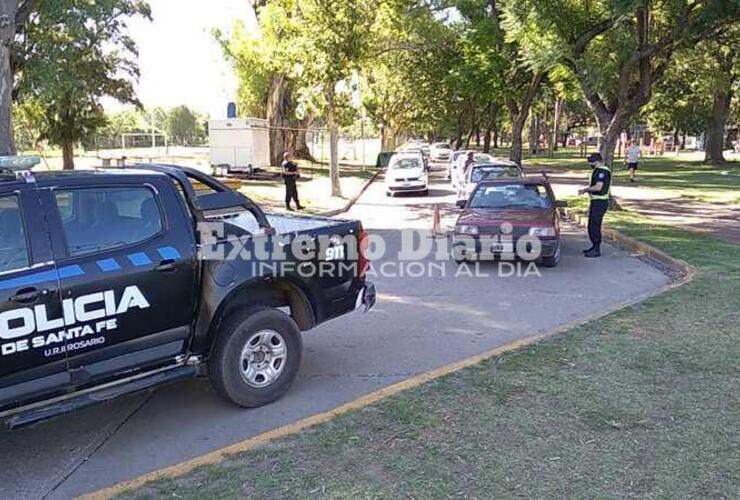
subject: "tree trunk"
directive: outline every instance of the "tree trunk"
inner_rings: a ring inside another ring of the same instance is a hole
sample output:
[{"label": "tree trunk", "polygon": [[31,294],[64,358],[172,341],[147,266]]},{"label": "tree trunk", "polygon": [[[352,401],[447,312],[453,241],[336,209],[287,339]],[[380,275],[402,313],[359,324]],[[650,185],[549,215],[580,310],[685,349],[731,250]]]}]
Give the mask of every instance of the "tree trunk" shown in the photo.
[{"label": "tree trunk", "polygon": [[492,136],[492,131],[490,127],[487,127],[484,134],[483,151],[485,153],[490,153],[490,149]]},{"label": "tree trunk", "polygon": [[334,90],[335,84],[329,84],[326,92],[327,106],[327,120],[329,129],[330,141],[330,179],[332,196],[337,197],[342,197],[339,171],[338,156],[338,127],[336,121],[334,99],[335,99]]},{"label": "tree trunk", "polygon": [[71,142],[66,142],[62,145],[63,159],[63,170],[73,170],[75,166],[74,165],[74,144]]},{"label": "tree trunk", "polygon": [[529,150],[532,155],[538,154],[539,150],[539,140],[538,133],[539,125],[538,127],[539,117],[533,114],[530,118],[529,129]]},{"label": "tree trunk", "polygon": [[537,72],[533,75],[528,87],[527,91],[519,106],[512,97],[508,97],[506,101],[511,120],[511,145],[509,159],[521,166],[522,158],[522,134],[527,117],[532,103],[539,89],[544,73]]},{"label": "tree trunk", "polygon": [[307,130],[312,124],[314,120],[313,116],[310,115],[301,120],[294,121],[290,123],[290,129],[287,135],[289,139],[287,146],[293,157],[310,161],[315,161],[308,146],[307,139]]},{"label": "tree trunk", "polygon": [[15,23],[17,4],[16,0],[0,0],[0,155],[16,155],[16,148],[12,123],[12,104],[13,74],[11,66],[11,52],[10,48],[15,36]]},{"label": "tree trunk", "polygon": [[604,163],[611,166],[613,163],[615,150],[621,134],[627,122],[625,118],[620,113],[616,113],[606,124],[597,119],[601,136],[600,141],[599,150],[602,155]]},{"label": "tree trunk", "polygon": [[511,141],[510,155],[508,159],[521,166],[522,158],[522,134],[524,126],[524,119],[520,119],[518,120],[512,120]]},{"label": "tree trunk", "polygon": [[729,86],[715,91],[714,100],[711,114],[708,121],[706,131],[705,158],[705,162],[713,164],[720,164],[726,162],[723,155],[725,132],[725,127],[731,99],[731,91]]},{"label": "tree trunk", "polygon": [[281,164],[283,160],[283,155],[288,149],[288,135],[290,124],[288,119],[290,99],[288,84],[285,75],[274,74],[271,78],[266,107],[266,116],[270,129],[269,133],[270,145],[270,161],[273,166],[277,166]]},{"label": "tree trunk", "polygon": [[555,101],[555,105],[553,123],[551,141],[550,140],[551,148],[551,154],[558,150],[558,134],[559,124],[563,106],[563,101],[561,97],[557,97]]},{"label": "tree trunk", "polygon": [[472,140],[474,134],[474,130],[471,129],[466,138],[465,145],[465,149],[470,149],[470,144]]},{"label": "tree trunk", "polygon": [[313,161],[314,159],[308,146],[307,139],[307,130],[305,129],[294,130],[294,141],[292,153],[294,157],[301,159]]}]

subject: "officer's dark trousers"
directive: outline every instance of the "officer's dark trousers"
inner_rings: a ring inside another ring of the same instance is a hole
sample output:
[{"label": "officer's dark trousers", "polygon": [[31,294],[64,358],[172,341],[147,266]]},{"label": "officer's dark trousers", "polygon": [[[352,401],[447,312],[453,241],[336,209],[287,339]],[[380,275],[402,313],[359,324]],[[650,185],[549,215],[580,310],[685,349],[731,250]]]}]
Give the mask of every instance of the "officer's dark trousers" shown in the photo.
[{"label": "officer's dark trousers", "polygon": [[285,178],[285,189],[286,187],[285,200],[286,206],[290,205],[291,200],[295,200],[296,207],[300,207],[300,204],[298,196],[298,192],[296,184],[296,180],[291,178]]},{"label": "officer's dark trousers", "polygon": [[591,200],[589,209],[588,232],[589,237],[594,249],[599,250],[602,240],[602,223],[609,205],[609,200]]}]

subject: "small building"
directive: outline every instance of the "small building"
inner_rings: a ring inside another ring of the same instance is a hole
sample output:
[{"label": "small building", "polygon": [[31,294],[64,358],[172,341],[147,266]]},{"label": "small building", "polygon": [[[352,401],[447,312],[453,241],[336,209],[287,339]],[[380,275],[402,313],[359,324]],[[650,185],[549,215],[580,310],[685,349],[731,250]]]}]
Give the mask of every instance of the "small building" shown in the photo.
[{"label": "small building", "polygon": [[222,172],[250,174],[257,169],[263,169],[270,166],[269,126],[267,120],[256,118],[229,118],[209,121],[210,163],[216,173]]}]

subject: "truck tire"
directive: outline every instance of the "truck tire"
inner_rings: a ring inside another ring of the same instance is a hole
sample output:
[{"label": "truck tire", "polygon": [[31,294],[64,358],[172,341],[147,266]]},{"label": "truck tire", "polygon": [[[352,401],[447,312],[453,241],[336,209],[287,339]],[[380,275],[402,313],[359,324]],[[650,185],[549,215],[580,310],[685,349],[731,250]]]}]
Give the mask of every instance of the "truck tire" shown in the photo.
[{"label": "truck tire", "polygon": [[291,317],[277,309],[266,307],[254,307],[233,316],[225,322],[218,336],[208,364],[209,377],[214,388],[223,397],[240,406],[249,408],[261,406],[277,400],[288,390],[298,371],[302,352],[302,341],[299,327]]}]

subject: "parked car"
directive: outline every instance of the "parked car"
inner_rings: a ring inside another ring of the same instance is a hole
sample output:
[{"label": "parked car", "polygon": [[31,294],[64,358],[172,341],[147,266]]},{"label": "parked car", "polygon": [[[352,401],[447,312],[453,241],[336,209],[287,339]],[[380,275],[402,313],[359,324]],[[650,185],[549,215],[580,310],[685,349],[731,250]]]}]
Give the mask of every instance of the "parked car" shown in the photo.
[{"label": "parked car", "polygon": [[[547,179],[521,178],[480,181],[468,199],[458,201],[458,207],[463,209],[456,222],[453,243],[457,253],[456,260],[466,260],[474,256],[469,255],[463,241],[472,238],[475,244],[475,258],[483,252],[496,256],[516,253],[518,239],[524,236],[537,237],[541,243],[541,252],[537,260],[545,267],[556,267],[560,261],[562,250],[559,214],[557,208],[567,206],[564,202],[557,202]],[[506,222],[512,226],[511,237],[508,241],[500,236],[507,234],[501,228]],[[491,245],[485,249],[482,245]]]},{"label": "parked car", "polygon": [[467,171],[461,171],[458,180],[458,199],[467,199],[470,195],[477,184],[482,181],[505,177],[511,177],[520,178],[524,177],[523,170],[515,163],[507,160],[493,159],[493,161],[482,163],[476,162],[472,168],[468,168]]},{"label": "parked car", "polygon": [[442,142],[438,142],[431,145],[430,150],[430,157],[432,161],[441,162],[445,162],[449,161],[451,157],[453,152],[451,146],[447,143]]},{"label": "parked car", "polygon": [[400,192],[406,192],[419,193],[424,196],[428,194],[428,175],[424,160],[420,153],[416,152],[404,152],[396,154],[392,157],[385,174],[386,196],[392,196]]},{"label": "parked car", "polygon": [[[366,236],[360,222],[315,217],[266,214],[248,198],[197,170],[170,166],[149,165],[126,169],[43,173],[19,178],[0,177],[0,418],[13,426],[31,423],[98,402],[179,379],[207,374],[217,393],[241,407],[254,407],[270,403],[285,394],[296,375],[302,352],[301,332],[354,310],[375,305],[375,287],[366,280],[367,261],[362,253]],[[328,242],[307,262],[305,254],[295,255],[289,243],[297,237]],[[325,269],[322,274],[297,271],[297,265],[311,261]],[[202,231],[204,225],[215,225],[214,234]]]}]

